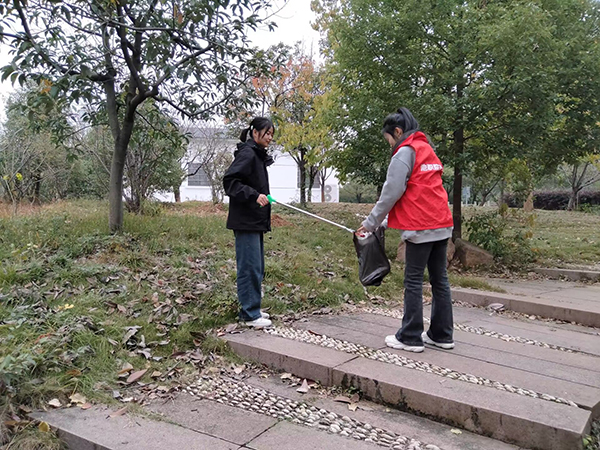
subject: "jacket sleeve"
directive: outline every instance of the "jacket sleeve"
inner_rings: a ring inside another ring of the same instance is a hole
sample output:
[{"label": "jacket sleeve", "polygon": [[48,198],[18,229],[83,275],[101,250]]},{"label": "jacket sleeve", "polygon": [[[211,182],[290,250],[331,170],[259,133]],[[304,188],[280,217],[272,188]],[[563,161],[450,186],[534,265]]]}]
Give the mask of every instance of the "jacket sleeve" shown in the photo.
[{"label": "jacket sleeve", "polygon": [[405,192],[408,180],[413,170],[415,159],[415,151],[409,146],[401,148],[391,160],[387,173],[386,180],[382,188],[380,197],[367,218],[362,224],[367,230],[372,232],[380,226],[390,211]]},{"label": "jacket sleeve", "polygon": [[223,179],[223,185],[226,193],[229,197],[241,202],[254,202],[260,194],[254,189],[243,182],[252,176],[253,156],[250,152],[244,151],[240,151],[236,156],[233,162],[226,172]]}]

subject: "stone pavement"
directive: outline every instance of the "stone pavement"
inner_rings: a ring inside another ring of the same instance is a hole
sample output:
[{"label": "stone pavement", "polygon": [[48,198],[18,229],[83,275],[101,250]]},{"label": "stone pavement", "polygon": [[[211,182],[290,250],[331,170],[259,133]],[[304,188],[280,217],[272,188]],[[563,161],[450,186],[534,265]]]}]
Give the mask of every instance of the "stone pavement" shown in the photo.
[{"label": "stone pavement", "polygon": [[[600,417],[600,329],[563,321],[568,301],[583,300],[591,318],[600,299],[599,285],[544,281],[539,282],[491,280],[507,291],[504,301],[507,309],[525,309],[525,314],[504,313],[462,304],[454,308],[456,349],[449,351],[428,347],[420,355],[391,349],[384,346],[383,337],[396,332],[401,320],[401,310],[377,307],[353,307],[341,315],[319,315],[268,330],[251,330],[223,337],[238,354],[282,371],[326,385],[361,391],[360,407],[353,410],[314,389],[303,395],[274,375],[266,379],[242,374],[234,379],[216,375],[202,377],[167,402],[153,403],[147,411],[155,416],[126,414],[110,416],[113,411],[98,406],[86,411],[74,408],[33,414],[56,428],[71,450],[240,449],[268,450],[327,449],[374,450],[387,447],[396,450],[509,450],[524,449],[563,450],[582,449],[582,436],[589,433],[591,421]],[[464,289],[466,298],[483,305],[499,300],[496,294]],[[528,316],[528,308],[534,308],[539,317]],[[553,305],[551,309],[539,309],[546,303]],[[430,306],[425,306],[425,317],[430,315]]]},{"label": "stone pavement", "polygon": [[494,303],[503,304],[507,309],[525,314],[577,323],[590,327],[600,328],[600,284],[587,284],[579,282],[573,282],[550,280],[523,280],[517,279],[511,280],[490,278],[485,280],[491,284],[503,289],[507,293],[499,293],[459,288],[452,288],[453,299],[481,306],[487,306]]},{"label": "stone pavement", "polygon": [[455,348],[451,352],[429,347],[421,354],[408,353],[384,347],[383,336],[395,333],[400,323],[400,311],[377,308],[357,309],[353,314],[322,316],[313,316],[309,320],[267,330],[226,336],[230,346],[241,355],[304,378],[316,380],[325,385],[336,385],[359,389],[365,397],[400,410],[416,414],[526,448],[557,450],[582,448],[581,438],[590,430],[591,419],[600,416],[600,338],[594,330],[583,327],[566,327],[559,323],[536,321],[526,322],[501,316],[482,309],[455,307]]},{"label": "stone pavement", "polygon": [[277,377],[264,378],[254,376],[240,380],[217,376],[201,378],[170,401],[159,400],[148,407],[154,418],[130,414],[114,415],[115,409],[99,406],[86,410],[73,408],[34,413],[32,417],[46,422],[58,430],[60,436],[70,450],[164,450],[179,449],[242,450],[326,450],[330,449],[371,450],[382,448],[421,450],[517,450],[517,447],[396,410],[362,400],[357,410],[349,410],[348,404],[333,401],[332,397],[311,389],[307,394],[301,394]]}]

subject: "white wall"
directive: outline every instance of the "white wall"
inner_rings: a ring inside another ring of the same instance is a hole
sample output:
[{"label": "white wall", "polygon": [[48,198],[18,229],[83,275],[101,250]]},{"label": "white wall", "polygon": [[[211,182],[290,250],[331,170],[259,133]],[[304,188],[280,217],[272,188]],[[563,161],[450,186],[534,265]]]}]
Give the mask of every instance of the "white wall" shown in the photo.
[{"label": "white wall", "polygon": [[[292,157],[287,154],[275,154],[275,163],[268,168],[271,194],[276,200],[286,203],[295,202],[299,202],[300,196],[300,191],[297,185],[297,166]],[[187,178],[183,183],[180,189],[181,197],[181,201],[212,201],[211,191],[209,186],[188,186]],[[326,202],[339,202],[339,182],[334,172],[325,182],[325,186]],[[161,201],[170,202],[174,202],[174,193],[156,193],[155,198]],[[312,189],[312,202],[317,203],[321,203],[321,191],[319,187]],[[225,202],[228,202],[228,197],[225,195]]]}]

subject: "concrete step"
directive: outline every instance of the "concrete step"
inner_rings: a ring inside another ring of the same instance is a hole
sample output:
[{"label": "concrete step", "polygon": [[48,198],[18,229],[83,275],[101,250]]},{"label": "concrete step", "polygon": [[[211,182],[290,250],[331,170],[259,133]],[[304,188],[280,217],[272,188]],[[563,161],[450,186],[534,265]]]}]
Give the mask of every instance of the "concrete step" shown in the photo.
[{"label": "concrete step", "polygon": [[555,279],[565,279],[573,281],[589,281],[596,282],[600,281],[600,271],[596,271],[579,269],[571,269],[549,268],[535,268],[534,271],[539,274]]},{"label": "concrete step", "polygon": [[[524,361],[522,357],[510,358],[510,353],[502,353],[481,346],[462,344],[450,352],[435,348],[429,348],[421,354],[409,355],[412,359],[447,368],[463,373],[467,373],[531,390],[569,399],[585,409],[592,411],[594,417],[600,414],[600,374],[595,371],[586,371],[582,369],[575,369],[567,365],[553,363],[551,355],[546,355],[546,360],[538,358]],[[361,315],[356,317],[340,316],[330,316],[316,317],[308,322],[295,324],[296,327],[332,337],[406,356],[406,352],[385,347],[383,339],[386,335],[395,334],[400,325],[397,320],[387,317]],[[486,337],[478,336],[480,345],[484,343]],[[600,369],[600,358],[596,358],[596,369]]]},{"label": "concrete step", "polygon": [[[183,393],[168,403],[161,402],[151,406],[153,411],[190,429],[233,440],[238,443],[244,442],[247,448],[282,450],[313,449],[336,449],[341,448],[375,450],[377,444],[385,446],[383,441],[367,441],[372,434],[381,437],[386,434],[396,440],[403,436],[407,442],[394,448],[408,449],[411,441],[420,443],[420,450],[440,448],[447,450],[517,450],[513,446],[468,432],[454,434],[451,427],[419,417],[386,408],[374,403],[360,400],[360,409],[350,411],[347,404],[334,402],[333,397],[312,389],[306,395],[296,392],[297,386],[291,387],[283,382],[278,376],[265,378],[254,376],[242,380],[220,378],[212,381],[213,386],[217,384],[222,393],[207,392],[215,389],[210,384],[199,390],[193,385],[187,389],[194,397]],[[269,413],[274,406],[264,407],[265,399],[280,401],[284,404],[293,419],[282,420],[278,412]],[[348,423],[358,432],[364,432],[363,436],[352,434],[344,438],[327,426],[336,423],[342,428]],[[320,418],[329,417],[326,425],[317,420],[310,423],[311,418],[301,419],[300,410],[310,411],[310,407]],[[240,395],[244,396],[245,404],[238,402]],[[203,379],[197,384],[202,385]]]},{"label": "concrete step", "polygon": [[[421,355],[384,348],[383,337],[396,331],[400,321],[389,317],[362,314],[353,316],[327,316],[311,318],[308,322],[297,323],[292,331],[282,328],[269,332],[251,332],[227,336],[230,345],[239,354],[302,377],[317,380],[324,384],[358,388],[369,398],[394,407],[527,448],[558,450],[581,448],[583,435],[589,430],[591,418],[599,412],[600,392],[597,381],[599,357],[531,346],[468,333],[457,333],[457,348],[449,353],[428,347]],[[480,385],[454,378],[462,373],[466,378],[475,376],[500,384],[501,388]],[[592,368],[568,365],[578,356],[593,364]],[[557,397],[574,403],[578,406],[548,401]],[[471,343],[459,341],[463,334],[471,338]],[[552,356],[569,357],[557,362]],[[510,350],[513,346],[521,351],[513,354]],[[524,346],[531,355],[522,355]],[[446,377],[436,374],[446,369]],[[502,390],[509,389],[526,395]],[[325,349],[323,345],[336,345]]]},{"label": "concrete step", "polygon": [[541,297],[537,297],[489,292],[463,288],[452,288],[452,296],[454,300],[461,301],[476,305],[485,307],[493,303],[502,303],[506,309],[526,314],[577,323],[592,327],[600,327],[600,302],[589,298],[584,294],[580,297],[563,294],[556,296],[545,295]]},{"label": "concrete step", "polygon": [[[393,411],[361,399],[359,409],[351,411],[346,404],[333,401],[333,396],[313,390],[306,394],[298,394],[295,388],[285,384],[278,376],[266,378],[244,375],[245,380],[236,380],[223,376],[203,377],[166,401],[162,399],[144,407],[136,416],[129,414],[111,417],[114,410],[100,405],[85,411],[75,408],[32,413],[32,417],[49,423],[71,450],[115,450],[119,449],[146,450],[162,449],[259,450],[336,450],[340,448],[352,450],[374,450],[377,446],[405,450],[490,450],[519,450],[514,446],[468,432],[457,433],[451,427],[398,411]],[[272,400],[284,405],[265,407],[267,401]],[[293,421],[282,417],[287,413],[295,414]],[[241,395],[247,402],[238,403]]]},{"label": "concrete step", "polygon": [[162,450],[169,449],[204,450],[238,450],[240,446],[230,441],[203,433],[187,429],[178,425],[170,423],[150,420],[146,418],[127,414],[114,417],[109,417],[116,409],[110,409],[105,406],[98,406],[84,411],[78,408],[70,408],[29,414],[35,419],[46,422],[58,432],[58,436],[67,446],[68,450]]}]

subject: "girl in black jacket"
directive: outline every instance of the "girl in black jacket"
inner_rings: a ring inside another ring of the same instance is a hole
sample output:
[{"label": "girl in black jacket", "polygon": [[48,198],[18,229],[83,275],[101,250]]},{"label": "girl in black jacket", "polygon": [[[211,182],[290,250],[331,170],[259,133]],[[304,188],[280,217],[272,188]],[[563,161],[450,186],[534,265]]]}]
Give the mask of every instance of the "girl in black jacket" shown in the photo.
[{"label": "girl in black jacket", "polygon": [[225,192],[230,199],[227,228],[234,231],[237,269],[237,287],[238,299],[241,306],[240,319],[249,326],[258,327],[267,327],[272,326],[268,314],[261,312],[261,287],[264,276],[264,247],[263,243],[264,233],[270,230],[270,220],[271,208],[267,196],[270,192],[267,167],[274,162],[266,150],[272,140],[274,132],[273,123],[268,118],[258,117],[253,119],[248,128],[242,131],[233,162],[225,174],[223,180]]}]

